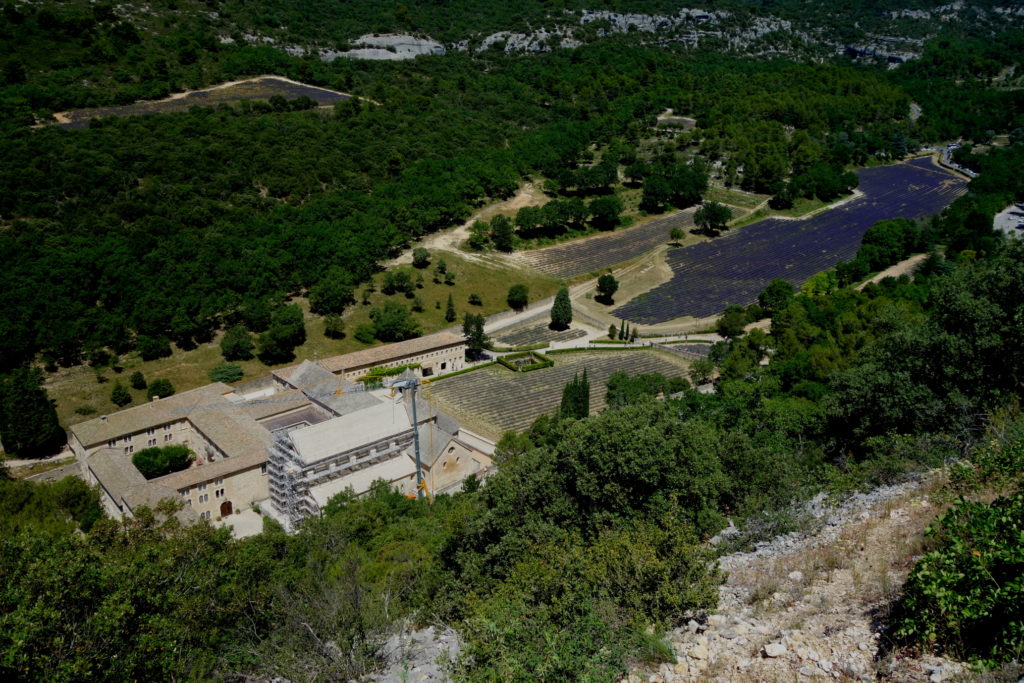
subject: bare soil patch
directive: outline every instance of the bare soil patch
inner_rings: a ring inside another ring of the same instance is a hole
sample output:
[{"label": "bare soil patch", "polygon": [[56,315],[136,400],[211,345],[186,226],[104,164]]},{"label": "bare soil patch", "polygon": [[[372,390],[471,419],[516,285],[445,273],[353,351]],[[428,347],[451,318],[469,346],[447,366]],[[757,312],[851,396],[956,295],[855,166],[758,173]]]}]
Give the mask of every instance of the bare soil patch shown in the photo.
[{"label": "bare soil patch", "polygon": [[918,254],[900,262],[880,272],[855,288],[860,291],[869,283],[877,283],[888,277],[898,277],[912,274],[917,266],[922,262],[928,258],[928,254]]}]

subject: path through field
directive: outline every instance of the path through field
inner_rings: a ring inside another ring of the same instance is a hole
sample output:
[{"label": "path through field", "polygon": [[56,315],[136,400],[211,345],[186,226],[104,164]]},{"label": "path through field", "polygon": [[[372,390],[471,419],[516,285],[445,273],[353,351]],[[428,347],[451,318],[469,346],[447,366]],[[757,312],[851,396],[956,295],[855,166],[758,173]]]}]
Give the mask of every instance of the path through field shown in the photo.
[{"label": "path through field", "polygon": [[509,199],[489,204],[475,212],[461,225],[428,235],[395,258],[386,262],[382,265],[387,268],[412,262],[412,249],[422,247],[432,251],[446,251],[456,253],[468,260],[483,262],[509,262],[510,256],[496,252],[478,253],[460,248],[470,237],[469,229],[472,224],[481,220],[486,221],[500,214],[514,217],[518,210],[527,206],[540,206],[549,200],[540,189],[532,181],[523,184],[514,196]]}]

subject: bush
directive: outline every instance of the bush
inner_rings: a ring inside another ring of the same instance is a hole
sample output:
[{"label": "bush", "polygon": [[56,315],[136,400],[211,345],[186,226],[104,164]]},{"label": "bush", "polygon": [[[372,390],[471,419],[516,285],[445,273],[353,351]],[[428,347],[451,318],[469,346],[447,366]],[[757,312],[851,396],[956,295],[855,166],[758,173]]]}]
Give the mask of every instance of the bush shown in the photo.
[{"label": "bush", "polygon": [[898,606],[893,626],[896,637],[910,644],[932,645],[939,651],[990,666],[1019,659],[1024,651],[1024,545],[1019,542],[1024,511],[1024,492],[1018,492],[987,505],[962,499],[930,528],[928,533],[939,540],[941,547],[925,556],[912,570],[904,587],[904,598]]},{"label": "bush", "polygon": [[232,363],[222,363],[211,370],[208,374],[209,379],[213,382],[233,383],[241,380],[244,375],[243,369],[239,365]]},{"label": "bush", "polygon": [[334,339],[340,339],[345,337],[345,323],[341,315],[335,314],[328,314],[324,319],[324,335],[329,338]]},{"label": "bush", "polygon": [[135,371],[130,375],[129,382],[132,388],[139,390],[143,390],[147,388],[147,383],[143,374],[141,371]]},{"label": "bush", "polygon": [[428,267],[430,263],[430,253],[426,248],[418,247],[412,251],[412,262],[415,268],[422,269]]},{"label": "bush", "polygon": [[174,395],[175,389],[170,381],[171,380],[161,378],[153,381],[149,386],[147,393],[147,399],[152,400],[156,397],[165,398]]},{"label": "bush", "polygon": [[358,326],[354,335],[357,340],[365,344],[372,344],[376,338],[376,327],[371,323],[363,323]]},{"label": "bush", "polygon": [[116,382],[111,394],[111,401],[120,408],[132,402],[132,397],[130,393],[120,382]]},{"label": "bush", "polygon": [[528,304],[529,296],[529,290],[527,285],[523,284],[516,284],[509,288],[506,301],[510,308],[517,311],[525,309]]},{"label": "bush", "polygon": [[144,449],[133,455],[132,463],[146,479],[151,479],[182,470],[187,468],[195,458],[189,448],[183,445],[173,445],[160,448],[156,447]]}]

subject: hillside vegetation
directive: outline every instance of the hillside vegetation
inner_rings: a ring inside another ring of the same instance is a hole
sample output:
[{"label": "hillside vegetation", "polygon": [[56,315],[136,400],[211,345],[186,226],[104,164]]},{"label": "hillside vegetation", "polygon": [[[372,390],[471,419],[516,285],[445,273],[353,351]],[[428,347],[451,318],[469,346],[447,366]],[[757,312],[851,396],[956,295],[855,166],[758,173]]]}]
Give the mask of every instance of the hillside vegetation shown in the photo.
[{"label": "hillside vegetation", "polygon": [[[436,624],[457,629],[463,647],[449,674],[458,680],[617,680],[635,667],[674,659],[665,635],[716,605],[721,575],[708,539],[734,521],[731,550],[797,528],[794,510],[821,490],[840,494],[956,463],[953,491],[965,499],[935,525],[936,546],[910,574],[906,595],[880,623],[902,657],[929,648],[994,667],[1020,661],[1020,465],[1024,369],[1024,243],[994,233],[991,217],[1012,201],[1024,201],[1022,92],[1000,80],[1019,59],[1020,38],[982,20],[951,26],[922,46],[925,59],[898,69],[819,54],[820,62],[726,56],[709,46],[660,45],[642,31],[589,36],[581,47],[523,56],[495,50],[457,52],[400,63],[332,62],[291,55],[282,46],[375,30],[429,31],[451,40],[580,7],[579,3],[526,2],[513,21],[513,5],[498,3],[249,2],[88,4],[77,2],[4,5],[0,132],[0,435],[13,454],[43,456],[62,434],[41,374],[84,363],[106,368],[128,354],[157,359],[222,336],[226,361],[285,363],[307,339],[306,311],[323,317],[324,333],[390,341],[418,333],[416,276],[434,279],[432,322],[439,324],[444,290],[456,275],[438,264],[381,272],[380,263],[427,233],[460,223],[486,201],[511,195],[528,176],[558,209],[528,211],[522,225],[493,219],[479,249],[498,249],[564,229],[553,216],[609,231],[617,226],[625,184],[651,214],[701,202],[711,180],[785,200],[842,194],[853,167],[897,160],[926,143],[976,142],[957,158],[981,175],[940,217],[875,224],[851,262],[811,277],[799,290],[777,280],[750,309],[729,308],[716,328],[727,338],[691,364],[693,380],[713,380],[715,393],[684,390],[678,378],[613,376],[608,410],[586,418],[584,378],[575,377],[559,409],[500,439],[495,475],[429,501],[406,498],[380,484],[360,500],[342,493],[291,536],[268,520],[262,534],[240,541],[210,524],[178,525],[172,500],[122,523],[100,518],[96,492],[79,485],[0,481],[0,672],[5,680],[351,680],[381,667],[385,640],[400,629]],[[53,110],[127,102],[268,71],[357,95],[328,110],[282,99],[100,121],[78,131],[47,124]],[[777,12],[830,25],[851,38],[889,25],[898,2],[824,4],[777,0]],[[928,253],[912,274],[855,288],[857,280],[916,251]],[[667,109],[696,120],[693,130],[659,129],[655,117]],[[139,373],[134,391],[174,391],[166,378]],[[220,40],[251,30],[273,34],[274,43]],[[343,324],[361,296],[369,302],[354,331]],[[720,5],[744,17],[763,12],[738,0]],[[653,12],[672,10],[653,0],[628,7]],[[743,329],[764,314],[770,329]],[[850,18],[865,22],[858,31],[838,25]]]}]

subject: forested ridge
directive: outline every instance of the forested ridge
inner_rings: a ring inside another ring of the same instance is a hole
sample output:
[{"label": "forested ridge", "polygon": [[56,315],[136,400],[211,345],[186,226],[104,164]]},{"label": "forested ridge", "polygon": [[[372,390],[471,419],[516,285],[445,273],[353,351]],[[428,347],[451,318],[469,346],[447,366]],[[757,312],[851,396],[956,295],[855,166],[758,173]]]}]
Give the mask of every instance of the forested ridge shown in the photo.
[{"label": "forested ridge", "polygon": [[[9,368],[42,354],[47,363],[73,364],[103,348],[120,354],[134,347],[136,336],[171,339],[184,348],[208,339],[218,329],[244,320],[244,309],[271,306],[285,294],[322,286],[350,292],[373,271],[375,261],[420,235],[459,222],[485,198],[507,196],[528,172],[556,179],[575,168],[588,168],[591,144],[616,144],[624,171],[635,156],[630,150],[650,129],[654,114],[669,106],[697,117],[699,131],[681,136],[670,160],[702,159],[722,163],[725,179],[759,191],[780,192],[787,177],[818,177],[851,164],[894,158],[940,132],[927,114],[915,124],[908,119],[911,96],[886,74],[841,65],[815,66],[685,55],[611,38],[593,46],[528,58],[455,55],[400,64],[316,64],[316,82],[342,81],[375,101],[347,100],[330,111],[299,111],[306,103],[246,103],[179,114],[108,119],[82,131],[9,127],[0,143],[7,163],[0,173],[0,212],[9,227],[0,236],[5,262],[0,366]],[[1000,119],[963,120],[961,133],[986,137],[989,125],[1018,127],[1020,109],[1000,100]],[[284,73],[300,77],[310,63],[275,53]]]}]

